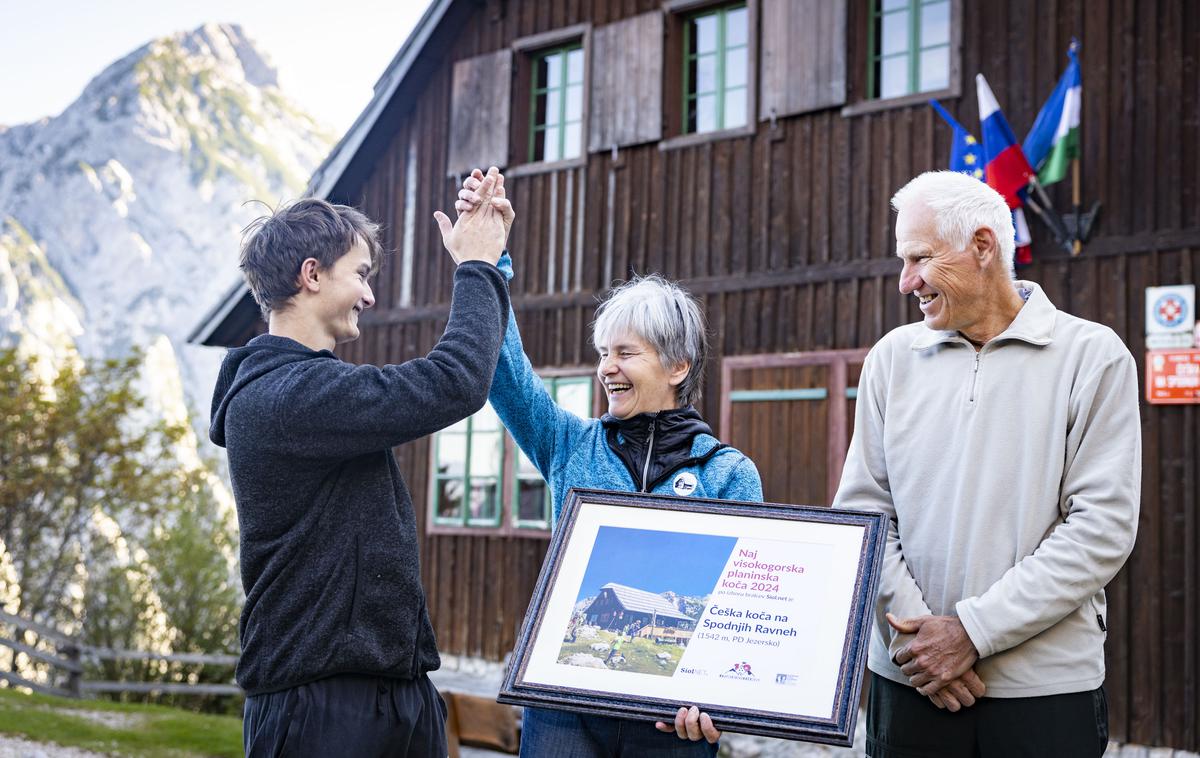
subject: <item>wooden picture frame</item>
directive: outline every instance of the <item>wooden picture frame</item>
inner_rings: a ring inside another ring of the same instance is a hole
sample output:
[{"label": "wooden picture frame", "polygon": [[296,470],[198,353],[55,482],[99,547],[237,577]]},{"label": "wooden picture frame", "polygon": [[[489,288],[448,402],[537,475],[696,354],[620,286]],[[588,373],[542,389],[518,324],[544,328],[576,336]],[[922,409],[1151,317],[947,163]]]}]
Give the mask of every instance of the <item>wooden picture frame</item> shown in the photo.
[{"label": "wooden picture frame", "polygon": [[498,698],[499,702],[650,721],[672,721],[680,705],[698,705],[721,730],[851,746],[858,713],[872,613],[886,534],[886,518],[883,514],[769,503],[765,504],[572,488],[566,496],[560,524],[554,534]]}]

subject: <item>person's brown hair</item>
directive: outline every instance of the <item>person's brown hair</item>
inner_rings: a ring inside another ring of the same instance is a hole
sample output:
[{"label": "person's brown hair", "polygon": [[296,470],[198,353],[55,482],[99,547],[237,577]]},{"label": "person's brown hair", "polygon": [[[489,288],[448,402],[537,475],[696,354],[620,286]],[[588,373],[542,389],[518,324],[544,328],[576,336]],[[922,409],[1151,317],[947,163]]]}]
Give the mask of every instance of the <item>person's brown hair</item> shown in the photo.
[{"label": "person's brown hair", "polygon": [[299,289],[299,276],[302,262],[308,258],[315,258],[322,270],[329,270],[359,239],[369,249],[373,272],[378,270],[384,252],[379,239],[380,226],[352,207],[332,204],[318,198],[303,198],[256,219],[244,228],[239,266],[265,319],[273,311],[283,310]]}]

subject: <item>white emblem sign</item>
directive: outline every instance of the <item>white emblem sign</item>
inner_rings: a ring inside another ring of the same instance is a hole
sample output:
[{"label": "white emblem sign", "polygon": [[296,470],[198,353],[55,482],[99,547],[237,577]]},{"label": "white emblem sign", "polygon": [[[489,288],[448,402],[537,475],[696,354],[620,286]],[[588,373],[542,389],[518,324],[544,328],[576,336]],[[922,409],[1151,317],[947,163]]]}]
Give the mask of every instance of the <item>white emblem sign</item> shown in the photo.
[{"label": "white emblem sign", "polygon": [[1195,324],[1195,284],[1146,287],[1146,345],[1148,349],[1191,348],[1195,339],[1193,332]]}]

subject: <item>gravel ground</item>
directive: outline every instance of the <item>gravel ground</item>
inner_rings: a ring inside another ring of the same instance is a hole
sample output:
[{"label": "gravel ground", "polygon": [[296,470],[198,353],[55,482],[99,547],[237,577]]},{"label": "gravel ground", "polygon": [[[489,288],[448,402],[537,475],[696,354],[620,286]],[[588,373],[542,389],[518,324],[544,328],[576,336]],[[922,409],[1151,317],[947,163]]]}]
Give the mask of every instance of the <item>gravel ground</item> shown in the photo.
[{"label": "gravel ground", "polygon": [[[840,748],[737,734],[726,734],[722,740],[721,758],[858,758],[865,755],[865,715],[860,713],[853,748]],[[496,697],[503,674],[502,664],[472,659],[443,655],[443,669],[431,673],[430,677],[438,688],[488,697]],[[102,754],[0,734],[0,758],[106,758]],[[1200,758],[1200,754],[1168,749],[1111,743],[1105,758]],[[139,718],[136,714],[71,710],[73,714],[116,729],[136,725]],[[462,758],[495,758],[504,754],[481,749],[464,747],[461,752]]]},{"label": "gravel ground", "polygon": [[108,758],[104,755],[80,749],[30,741],[23,738],[0,734],[0,758]]},{"label": "gravel ground", "polygon": [[[860,713],[853,748],[841,748],[738,734],[726,734],[722,740],[721,758],[858,758],[865,755],[865,713]],[[484,696],[495,697],[503,677],[503,664],[443,655],[443,668],[429,675],[438,688]],[[1200,754],[1163,748],[1149,748],[1137,745],[1123,745],[1112,742],[1105,754],[1105,758],[1200,758]],[[503,754],[490,751],[463,747],[462,758],[494,758]]]}]

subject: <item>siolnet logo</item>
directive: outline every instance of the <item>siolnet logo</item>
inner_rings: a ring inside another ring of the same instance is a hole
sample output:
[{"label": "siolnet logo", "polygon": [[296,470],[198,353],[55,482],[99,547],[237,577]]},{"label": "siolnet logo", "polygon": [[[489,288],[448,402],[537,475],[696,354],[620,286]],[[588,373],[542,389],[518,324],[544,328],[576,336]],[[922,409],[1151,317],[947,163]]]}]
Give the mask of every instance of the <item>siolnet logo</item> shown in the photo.
[{"label": "siolnet logo", "polygon": [[693,667],[682,667],[678,670],[684,674],[699,676],[707,676],[708,674],[707,670]]}]

